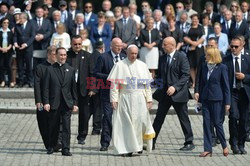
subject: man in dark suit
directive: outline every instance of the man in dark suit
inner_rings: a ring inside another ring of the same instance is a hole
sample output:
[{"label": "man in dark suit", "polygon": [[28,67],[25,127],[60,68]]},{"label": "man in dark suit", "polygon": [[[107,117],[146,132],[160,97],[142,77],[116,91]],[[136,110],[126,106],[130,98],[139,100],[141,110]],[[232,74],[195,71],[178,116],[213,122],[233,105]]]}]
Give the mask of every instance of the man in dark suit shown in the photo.
[{"label": "man in dark suit", "polygon": [[[103,110],[102,126],[101,141],[101,146],[100,151],[107,151],[110,144],[110,142],[112,135],[112,114],[113,110],[110,101],[110,87],[109,89],[110,82],[107,82],[107,78],[111,70],[115,63],[125,58],[127,56],[121,53],[122,47],[122,40],[119,38],[114,38],[111,43],[111,51],[105,53],[100,56],[97,60],[97,62],[94,70],[94,74],[98,81],[97,85],[96,89],[100,89],[100,93]],[[104,85],[105,87],[101,86],[99,87],[98,85]]]},{"label": "man in dark suit", "polygon": [[33,64],[34,68],[40,63],[41,63],[45,60],[46,54],[46,50],[49,45],[50,39],[52,33],[50,21],[47,19],[43,17],[44,13],[44,9],[42,7],[38,7],[36,10],[36,17],[32,20],[35,30],[36,35],[35,38],[34,43],[33,41],[34,52],[36,52],[37,57],[34,57],[34,61]]},{"label": "man in dark suit", "polygon": [[52,15],[55,10],[58,10],[56,8],[52,6],[53,0],[44,0],[44,4],[48,6],[49,13],[48,14],[48,19],[52,20],[50,19],[52,19]]},{"label": "man in dark suit", "polygon": [[[92,135],[99,135],[101,133],[101,129],[102,113],[101,105],[100,94],[99,90],[96,90],[96,91],[95,95],[91,96],[89,102],[89,106],[90,112],[93,116],[93,126]],[[91,56],[92,57],[94,62],[94,66],[96,65],[97,61],[97,60],[105,51],[105,46],[103,42],[101,41],[97,41],[95,45],[95,50],[93,52]]]},{"label": "man in dark suit", "polygon": [[129,18],[129,8],[124,6],[122,10],[123,18],[115,22],[114,37],[117,37],[121,39],[123,43],[122,44],[122,48],[125,49],[126,49],[128,45],[135,43],[136,33],[136,23],[133,19]]},{"label": "man in dark suit", "polygon": [[32,22],[28,22],[27,19],[27,14],[25,13],[21,13],[20,16],[20,24],[16,25],[15,30],[13,41],[16,49],[17,57],[18,74],[19,78],[19,87],[23,86],[25,82],[24,77],[24,63],[26,66],[26,72],[25,72],[27,79],[27,83],[29,87],[33,87],[32,81],[33,83],[32,65],[33,49],[33,42],[35,38],[35,30],[33,24],[32,26]]},{"label": "man in dark suit", "polygon": [[56,47],[54,46],[52,46],[47,49],[47,61],[46,61],[43,63],[38,65],[35,70],[34,79],[34,91],[35,101],[37,112],[36,110],[37,116],[37,120],[40,133],[46,149],[48,149],[48,139],[49,141],[48,133],[48,129],[49,125],[48,120],[49,122],[48,116],[48,112],[43,109],[43,104],[44,104],[42,96],[43,96],[44,84],[45,80],[45,75],[47,68],[56,62]]},{"label": "man in dark suit", "polygon": [[61,21],[61,12],[59,10],[55,10],[52,15],[51,26],[52,34],[56,32],[56,28],[58,24],[59,25],[61,23],[65,25],[66,31],[67,33],[69,31],[68,26],[68,25],[62,22]]},{"label": "man in dark suit", "polygon": [[84,12],[85,10],[84,16],[85,22],[84,20],[84,25],[90,29],[93,25],[97,24],[97,16],[94,12],[93,14],[93,6],[91,2],[87,2],[84,6]]},{"label": "man in dark suit", "polygon": [[78,13],[76,16],[75,21],[72,25],[69,30],[69,34],[72,36],[76,35],[80,35],[80,31],[86,28],[84,25],[84,15],[82,13]]},{"label": "man in dark suit", "polygon": [[91,54],[87,52],[82,50],[82,44],[81,46],[82,41],[81,36],[77,35],[73,36],[72,35],[71,48],[67,53],[68,54],[67,63],[72,66],[75,70],[76,72],[76,76],[77,92],[79,104],[79,116],[78,121],[79,119],[78,128],[78,134],[77,138],[78,140],[78,144],[85,144],[85,140],[87,136],[88,132],[88,125],[90,116],[89,107],[89,97],[90,97],[96,93],[92,90],[87,89],[87,78],[92,76],[92,72],[94,67],[93,60],[92,58],[91,60]]},{"label": "man in dark suit", "polygon": [[228,11],[225,11],[224,16],[225,20],[223,24],[222,22],[222,33],[224,33],[228,35],[228,37],[231,30],[232,29],[234,24],[234,20],[232,20],[232,12],[230,10],[226,10]]},{"label": "man in dark suit", "polygon": [[249,9],[249,4],[245,1],[244,0],[241,4],[241,8],[243,15],[243,20],[245,20],[248,24],[250,27],[250,12],[248,11]]},{"label": "man in dark suit", "polygon": [[233,24],[231,30],[230,28],[229,36],[229,40],[232,40],[235,36],[239,35],[243,35],[245,38],[245,48],[248,49],[248,40],[250,35],[249,28],[249,27],[246,21],[243,20],[243,13],[241,11],[237,11],[235,17],[235,21],[237,21]]},{"label": "man in dark suit", "polygon": [[208,14],[210,19],[210,23],[213,25],[214,24],[217,17],[217,13],[214,12],[214,6],[213,2],[209,1],[207,1],[205,5],[205,13],[207,13]]},{"label": "man in dark suit", "polygon": [[68,30],[71,29],[71,28],[73,24],[72,18],[72,14],[71,13],[67,11],[67,2],[63,0],[61,0],[59,3],[59,7],[61,14],[61,22],[63,22],[66,26]]},{"label": "man in dark suit", "polygon": [[232,150],[234,154],[246,154],[245,145],[246,136],[247,128],[247,122],[250,97],[250,56],[246,55],[247,54],[242,54],[242,49],[243,47],[240,38],[236,36],[232,40],[230,46],[231,50],[227,56],[223,59],[223,63],[227,65],[228,69],[230,89],[231,91],[231,108],[229,112],[229,129],[230,137],[229,141]]},{"label": "man in dark suit", "polygon": [[159,101],[157,113],[154,121],[153,125],[156,135],[153,141],[153,150],[155,147],[155,143],[163,123],[164,123],[165,117],[170,107],[173,106],[177,114],[180,121],[181,125],[185,138],[184,147],[180,148],[180,150],[187,151],[193,150],[195,147],[193,143],[193,133],[191,128],[191,124],[188,115],[188,110],[187,103],[189,99],[189,95],[188,85],[190,74],[190,70],[189,63],[186,57],[183,53],[176,51],[176,40],[172,37],[168,37],[163,40],[163,48],[166,54],[160,57],[159,64],[159,70],[157,78],[163,80],[163,87],[159,90],[162,92],[163,96]]},{"label": "man in dark suit", "polygon": [[72,17],[72,22],[74,22],[75,18],[75,17],[78,13],[82,13],[78,10],[77,9],[77,1],[75,0],[70,0],[69,5],[69,13],[71,13]]},{"label": "man in dark suit", "polygon": [[57,137],[58,139],[60,116],[62,119],[62,155],[67,156],[73,156],[70,152],[70,133],[71,135],[70,128],[72,110],[74,113],[78,110],[77,104],[78,105],[76,85],[75,78],[75,70],[71,66],[66,63],[67,53],[65,48],[59,47],[56,51],[57,62],[47,69],[45,80],[43,100],[44,104],[44,109],[49,112],[49,138],[47,154],[51,154],[54,152],[54,148],[57,143]]}]

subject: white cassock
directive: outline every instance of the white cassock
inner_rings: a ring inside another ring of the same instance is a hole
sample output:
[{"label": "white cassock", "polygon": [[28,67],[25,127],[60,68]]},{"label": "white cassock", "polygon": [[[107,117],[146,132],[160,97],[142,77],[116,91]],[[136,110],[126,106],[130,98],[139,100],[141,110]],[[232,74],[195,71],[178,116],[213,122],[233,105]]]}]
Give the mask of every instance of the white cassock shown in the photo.
[{"label": "white cassock", "polygon": [[[112,134],[112,138],[114,149],[115,154],[122,154],[134,152],[142,151],[143,145],[143,141],[147,142],[147,150],[150,152],[152,149],[152,140],[155,136],[155,134],[150,118],[149,112],[146,103],[148,102],[152,102],[152,95],[150,85],[152,78],[147,66],[143,61],[137,60],[132,64],[127,58],[115,64],[110,73],[107,79],[114,84],[114,88],[111,88],[110,98],[111,96],[111,102],[118,102],[118,106],[117,110],[113,110],[112,124],[113,128]],[[118,86],[117,80],[124,80],[120,84],[120,90]],[[132,83],[131,81],[132,77],[135,81]]]}]

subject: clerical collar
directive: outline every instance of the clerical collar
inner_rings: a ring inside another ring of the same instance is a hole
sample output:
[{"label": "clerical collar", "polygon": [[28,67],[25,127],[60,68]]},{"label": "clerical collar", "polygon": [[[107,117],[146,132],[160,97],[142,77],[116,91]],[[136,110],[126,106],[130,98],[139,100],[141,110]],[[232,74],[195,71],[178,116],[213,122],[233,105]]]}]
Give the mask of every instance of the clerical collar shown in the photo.
[{"label": "clerical collar", "polygon": [[58,62],[56,63],[61,67],[65,64],[62,64]]},{"label": "clerical collar", "polygon": [[46,62],[51,65],[54,63],[49,62],[48,58]]}]

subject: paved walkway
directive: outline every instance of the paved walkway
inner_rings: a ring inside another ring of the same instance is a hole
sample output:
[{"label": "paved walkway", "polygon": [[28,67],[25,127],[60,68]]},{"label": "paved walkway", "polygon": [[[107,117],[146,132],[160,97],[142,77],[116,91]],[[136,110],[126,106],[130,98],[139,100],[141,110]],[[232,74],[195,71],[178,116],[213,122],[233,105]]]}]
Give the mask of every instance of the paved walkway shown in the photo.
[{"label": "paved walkway", "polygon": [[[88,136],[85,145],[78,145],[76,140],[77,132],[77,123],[78,119],[77,115],[72,115],[72,120],[71,151],[73,155],[72,157],[64,157],[59,153],[55,153],[52,155],[47,155],[42,143],[38,130],[35,114],[10,114],[0,113],[0,166],[6,166],[10,165],[17,166],[28,165],[32,166],[39,165],[52,165],[69,166],[74,165],[78,166],[99,165],[110,166],[114,165],[125,166],[138,166],[142,165],[159,166],[168,165],[166,166],[193,165],[235,165],[239,166],[243,165],[250,166],[250,143],[247,143],[246,149],[249,153],[246,155],[233,155],[230,153],[229,157],[224,157],[220,146],[215,147],[214,150],[213,157],[203,158],[198,157],[199,153],[203,151],[202,140],[202,116],[198,115],[191,115],[190,117],[193,129],[195,140],[194,140],[196,147],[192,152],[182,152],[178,150],[182,145],[184,140],[178,119],[176,115],[168,115],[165,122],[156,145],[156,150],[149,154],[145,152],[141,155],[134,155],[136,156],[126,158],[113,155],[111,146],[108,152],[100,152],[99,147],[100,136]],[[228,139],[228,130],[227,117],[226,119],[225,128],[226,136]],[[151,115],[153,120],[155,115]],[[92,128],[90,126],[90,133]]]}]

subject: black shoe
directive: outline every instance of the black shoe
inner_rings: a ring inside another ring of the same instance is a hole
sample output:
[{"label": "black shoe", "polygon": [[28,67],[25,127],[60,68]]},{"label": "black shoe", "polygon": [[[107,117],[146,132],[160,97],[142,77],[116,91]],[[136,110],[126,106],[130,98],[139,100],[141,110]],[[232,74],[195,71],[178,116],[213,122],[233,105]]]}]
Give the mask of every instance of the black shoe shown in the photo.
[{"label": "black shoe", "polygon": [[187,144],[185,145],[181,148],[179,149],[182,151],[190,151],[194,149],[195,148],[194,144]]},{"label": "black shoe", "polygon": [[102,147],[101,146],[100,151],[108,151],[108,147]]},{"label": "black shoe", "polygon": [[152,145],[152,150],[155,150],[155,144]]},{"label": "black shoe", "polygon": [[23,83],[19,83],[17,86],[17,88],[21,88],[25,85]]},{"label": "black shoe", "polygon": [[250,142],[250,133],[247,133],[246,140],[246,142]]},{"label": "black shoe", "polygon": [[216,139],[216,143],[219,144],[220,144],[220,141],[217,137]]},{"label": "black shoe", "polygon": [[120,155],[123,157],[132,157],[132,153],[127,153],[125,154]]},{"label": "black shoe", "polygon": [[213,139],[212,142],[212,147],[218,146],[217,145],[216,139]]},{"label": "black shoe", "polygon": [[53,154],[54,150],[53,148],[48,148],[47,150],[47,154]]},{"label": "black shoe", "polygon": [[93,130],[91,134],[94,135],[100,135],[101,131],[100,133],[100,130]]},{"label": "black shoe", "polygon": [[63,150],[62,153],[63,156],[72,156],[72,154],[73,153],[69,152],[69,150]]},{"label": "black shoe", "polygon": [[59,152],[60,149],[62,149],[62,144],[57,144],[54,148],[54,152]]},{"label": "black shoe", "polygon": [[232,146],[231,149],[233,152],[233,154],[241,154],[241,152],[238,146]]},{"label": "black shoe", "polygon": [[28,86],[29,88],[33,88],[34,87],[33,84],[29,83]]},{"label": "black shoe", "polygon": [[138,154],[142,154],[143,152],[143,150],[137,152]]},{"label": "black shoe", "polygon": [[80,139],[79,141],[78,139],[78,144],[84,145],[85,144],[85,140],[84,139]]},{"label": "black shoe", "polygon": [[241,154],[247,154],[247,151],[242,147],[239,148],[239,149],[241,152]]}]

